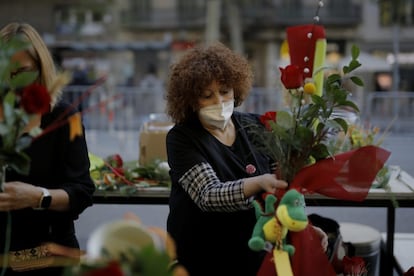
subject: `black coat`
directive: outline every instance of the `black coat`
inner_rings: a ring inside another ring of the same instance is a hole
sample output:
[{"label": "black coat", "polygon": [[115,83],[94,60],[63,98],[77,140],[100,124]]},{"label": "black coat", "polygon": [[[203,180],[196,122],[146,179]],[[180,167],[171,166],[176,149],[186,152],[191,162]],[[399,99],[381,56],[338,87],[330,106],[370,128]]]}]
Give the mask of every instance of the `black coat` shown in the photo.
[{"label": "black coat", "polygon": [[223,144],[202,127],[199,121],[174,126],[167,135],[167,145],[168,161],[171,168],[172,189],[169,202],[170,212],[168,216],[167,229],[176,242],[178,259],[189,271],[191,276],[206,275],[255,275],[263,259],[263,252],[254,252],[248,248],[248,241],[251,237],[256,218],[253,208],[231,212],[217,211],[203,211],[198,207],[179,183],[179,179],[194,166],[201,163],[207,163],[211,165],[219,179],[223,182],[236,180],[251,176],[246,171],[246,165],[251,164],[256,167],[255,175],[270,173],[270,159],[254,146],[253,141],[261,135],[257,133],[261,126],[257,115],[234,112],[232,117],[236,130],[236,140],[232,146],[227,146]]},{"label": "black coat", "polygon": [[[92,197],[95,187],[90,177],[88,152],[85,136],[77,137],[71,142],[69,138],[69,126],[67,123],[62,126],[34,140],[26,151],[32,160],[29,175],[20,175],[10,169],[6,170],[6,181],[20,181],[51,189],[64,189],[69,195],[70,206],[68,211],[63,212],[34,210],[30,208],[23,209],[11,212],[11,239],[10,250],[14,251],[37,246],[44,242],[50,241],[71,247],[79,247],[74,228],[74,221],[87,207],[92,205]],[[45,129],[52,124],[61,114],[71,110],[65,117],[75,112],[68,104],[58,103],[51,112],[44,115],[41,121],[41,128]],[[6,212],[0,212],[0,251],[3,255],[6,232]]]}]

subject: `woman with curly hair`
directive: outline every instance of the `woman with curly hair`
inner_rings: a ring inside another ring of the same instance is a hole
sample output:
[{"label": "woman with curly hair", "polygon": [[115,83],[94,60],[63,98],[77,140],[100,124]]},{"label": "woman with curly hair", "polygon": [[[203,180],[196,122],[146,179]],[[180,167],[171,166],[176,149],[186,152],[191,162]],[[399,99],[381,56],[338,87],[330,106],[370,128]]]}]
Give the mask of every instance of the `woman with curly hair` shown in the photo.
[{"label": "woman with curly hair", "polygon": [[201,46],[190,50],[170,69],[167,92],[167,112],[176,125],[167,134],[167,147],[168,161],[171,168],[172,189],[170,197],[167,229],[177,244],[177,262],[185,266],[191,276],[204,275],[256,275],[263,258],[263,252],[253,252],[248,245],[256,220],[252,202],[256,195],[263,192],[274,193],[276,189],[283,189],[287,187],[287,182],[277,179],[271,171],[271,160],[253,146],[254,133],[249,130],[251,126],[261,126],[258,115],[234,111],[235,107],[240,106],[251,90],[253,75],[247,60],[219,42],[205,47]]}]

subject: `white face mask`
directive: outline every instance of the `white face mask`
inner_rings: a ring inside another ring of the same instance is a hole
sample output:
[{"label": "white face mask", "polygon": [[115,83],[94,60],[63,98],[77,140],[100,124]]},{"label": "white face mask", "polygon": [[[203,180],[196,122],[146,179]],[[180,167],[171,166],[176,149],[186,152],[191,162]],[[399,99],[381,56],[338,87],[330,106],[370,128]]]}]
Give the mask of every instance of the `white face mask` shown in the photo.
[{"label": "white face mask", "polygon": [[219,104],[207,106],[200,109],[198,113],[200,120],[208,125],[224,130],[231,117],[233,113],[234,107],[234,100],[230,100]]}]

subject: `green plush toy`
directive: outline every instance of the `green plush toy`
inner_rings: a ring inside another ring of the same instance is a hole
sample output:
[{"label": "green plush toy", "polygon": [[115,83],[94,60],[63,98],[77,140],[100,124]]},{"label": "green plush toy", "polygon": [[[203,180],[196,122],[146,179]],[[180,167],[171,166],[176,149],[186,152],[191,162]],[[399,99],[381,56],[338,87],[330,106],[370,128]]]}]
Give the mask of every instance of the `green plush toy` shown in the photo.
[{"label": "green plush toy", "polygon": [[277,200],[276,196],[272,194],[267,194],[265,198],[265,210],[263,212],[260,204],[255,200],[254,205],[257,221],[253,230],[252,236],[248,242],[249,248],[255,251],[259,251],[265,249],[266,242],[270,242],[276,247],[285,251],[292,255],[294,254],[295,248],[286,242],[286,236],[289,231],[299,232],[306,228],[308,220],[305,210],[305,203],[304,196],[295,189],[291,189],[284,194],[277,208],[274,207]]},{"label": "green plush toy", "polygon": [[249,248],[255,251],[259,251],[264,249],[266,244],[263,228],[263,226],[275,216],[275,204],[277,200],[276,196],[273,194],[266,194],[265,201],[265,207],[263,213],[261,205],[257,200],[253,201],[253,205],[255,209],[255,213],[257,221],[254,227],[252,235],[248,243]]}]

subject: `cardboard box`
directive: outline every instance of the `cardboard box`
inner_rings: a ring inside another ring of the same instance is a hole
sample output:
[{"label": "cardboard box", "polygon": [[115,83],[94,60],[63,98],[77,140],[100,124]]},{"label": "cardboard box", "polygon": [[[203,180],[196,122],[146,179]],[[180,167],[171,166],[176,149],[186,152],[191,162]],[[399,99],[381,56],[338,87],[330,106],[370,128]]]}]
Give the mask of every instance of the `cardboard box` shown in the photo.
[{"label": "cardboard box", "polygon": [[158,121],[150,121],[145,123],[141,129],[139,141],[139,165],[145,165],[155,160],[155,159],[159,159],[163,161],[167,161],[166,142],[166,136],[168,132],[173,126],[172,122]]}]

